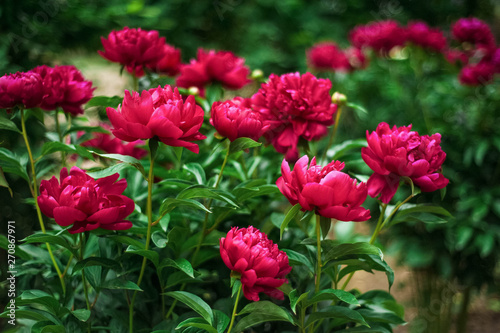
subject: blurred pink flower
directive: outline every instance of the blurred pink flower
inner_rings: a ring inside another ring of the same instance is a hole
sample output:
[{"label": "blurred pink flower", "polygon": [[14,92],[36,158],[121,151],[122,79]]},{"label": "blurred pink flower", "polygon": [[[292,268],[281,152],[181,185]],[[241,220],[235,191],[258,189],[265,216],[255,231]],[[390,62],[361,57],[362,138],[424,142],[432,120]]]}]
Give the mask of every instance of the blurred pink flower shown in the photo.
[{"label": "blurred pink flower", "polygon": [[391,20],[384,21],[373,22],[365,25],[360,25],[351,30],[349,37],[350,40],[353,45],[358,48],[365,48],[363,47],[371,48],[379,54],[386,54],[393,48],[397,46],[403,46],[407,40],[407,31],[395,21]]},{"label": "blurred pink flower", "polygon": [[459,75],[459,80],[461,84],[474,86],[479,85],[484,85],[490,83],[493,79],[495,72],[495,67],[493,63],[487,62],[478,62],[480,63],[469,65],[463,67]]},{"label": "blurred pink flower", "polygon": [[154,72],[165,74],[169,76],[173,76],[177,75],[180,71],[181,63],[181,51],[178,49],[166,43],[163,47],[162,55],[163,54],[162,58],[158,61],[154,63],[147,64],[146,66]]},{"label": "blurred pink flower", "polygon": [[380,200],[387,204],[392,199],[398,188],[401,176],[408,177],[424,192],[431,192],[445,187],[449,181],[442,174],[442,165],[446,157],[440,146],[442,136],[438,133],[428,136],[421,136],[416,132],[411,130],[411,125],[391,128],[388,124],[383,122],[378,125],[376,131],[367,134],[368,147],[364,147],[361,152],[363,160],[374,172],[370,177],[367,183],[368,187],[368,194],[372,197],[380,195]]},{"label": "blurred pink flower", "polygon": [[259,293],[263,292],[269,296],[280,300],[284,300],[284,293],[276,288],[287,282],[286,275],[293,269],[289,264],[287,253],[279,250],[277,245],[268,239],[267,235],[250,225],[248,228],[240,228],[234,227],[228,232],[226,236],[220,239],[220,253],[222,260],[231,271],[240,273],[244,296],[249,300],[254,301],[259,301]]},{"label": "blurred pink flower", "polygon": [[78,167],[72,167],[70,172],[65,168],[61,169],[59,182],[54,175],[50,180],[41,180],[40,195],[38,199],[38,204],[43,214],[54,219],[57,224],[63,227],[73,225],[68,231],[73,234],[100,228],[111,230],[125,230],[132,227],[132,222],[123,220],[134,211],[135,205],[133,200],[121,194],[128,187],[125,178],[118,181],[119,173],[95,180]]},{"label": "blurred pink flower", "polygon": [[309,159],[307,155],[300,158],[295,165],[293,171],[291,171],[288,163],[284,160],[281,167],[282,176],[278,179],[276,183],[281,192],[289,201],[293,205],[299,203],[304,211],[313,211],[318,214],[328,218],[333,218],[342,221],[365,221],[370,219],[370,211],[360,206],[367,198],[367,184],[358,182],[345,173],[341,171],[345,164],[338,161],[333,161],[324,167],[316,165],[316,160],[314,156],[309,167],[308,165]]},{"label": "blurred pink flower", "polygon": [[214,82],[220,82],[225,88],[232,89],[240,89],[251,81],[248,78],[250,71],[244,64],[245,60],[235,56],[232,52],[226,51],[219,51],[211,50],[207,51],[198,48],[197,60],[193,59],[187,64],[181,66],[181,73],[176,82],[177,86],[187,88],[192,87],[196,87],[202,90],[208,84]]},{"label": "blurred pink flower", "polygon": [[419,21],[414,22],[410,22],[407,27],[408,35],[408,41],[412,42],[413,44],[439,52],[442,52],[447,46],[447,41],[442,31],[438,29],[434,28],[430,28],[425,22]]},{"label": "blurred pink flower", "polygon": [[454,38],[460,42],[466,42],[478,45],[489,46],[487,47],[495,46],[495,39],[493,34],[488,24],[481,20],[473,17],[469,18],[462,18],[460,19],[452,25],[452,34]]},{"label": "blurred pink flower", "polygon": [[113,126],[112,133],[119,139],[130,142],[140,139],[150,139],[156,137],[168,146],[183,147],[198,154],[199,150],[198,144],[191,142],[207,138],[198,131],[203,124],[204,112],[195,102],[195,98],[191,95],[184,101],[176,88],[166,85],[164,89],[160,87],[142,91],[141,95],[137,92],[130,93],[126,90],[123,102],[115,109],[109,107],[105,110]]},{"label": "blurred pink flower", "polygon": [[293,162],[297,160],[299,155],[297,146],[300,138],[309,141],[320,139],[328,133],[327,127],[334,123],[334,115],[337,110],[337,105],[332,103],[330,94],[331,82],[326,79],[318,79],[310,73],[303,74],[295,73],[290,73],[279,76],[272,73],[267,83],[263,84],[257,93],[252,96],[251,100],[253,109],[263,115],[265,125],[269,126],[264,135],[273,145],[278,152],[284,154],[287,161]]},{"label": "blurred pink flower", "polygon": [[342,70],[347,71],[350,67],[349,62],[346,56],[338,46],[333,42],[323,42],[315,45],[306,52],[308,63],[313,68],[320,70]]},{"label": "blurred pink flower", "polygon": [[132,28],[124,27],[122,30],[110,32],[107,38],[101,37],[101,42],[105,51],[97,51],[102,57],[111,61],[119,63],[125,66],[126,70],[137,77],[144,76],[144,66],[150,66],[155,69],[158,63],[165,55],[164,51],[165,41],[165,37],[159,37],[159,33],[155,30],[149,31],[138,28]]}]

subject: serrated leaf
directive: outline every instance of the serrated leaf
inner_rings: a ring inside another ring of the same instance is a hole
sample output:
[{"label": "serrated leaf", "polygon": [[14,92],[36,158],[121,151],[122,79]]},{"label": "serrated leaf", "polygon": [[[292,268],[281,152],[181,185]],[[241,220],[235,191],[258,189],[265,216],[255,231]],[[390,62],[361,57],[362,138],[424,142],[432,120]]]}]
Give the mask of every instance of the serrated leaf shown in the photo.
[{"label": "serrated leaf", "polygon": [[199,297],[191,293],[183,291],[174,291],[165,293],[165,295],[169,296],[178,300],[178,301],[183,303],[196,312],[203,318],[211,325],[213,324],[213,313],[209,305]]},{"label": "serrated leaf", "polygon": [[20,241],[26,244],[35,243],[48,243],[52,245],[55,244],[63,247],[67,249],[76,257],[78,257],[78,254],[77,249],[71,246],[66,239],[61,236],[57,236],[48,234],[44,234],[38,233],[39,234],[34,234],[29,236],[22,240]]},{"label": "serrated leaf", "polygon": [[233,154],[243,150],[255,147],[261,146],[263,144],[258,142],[257,142],[249,138],[244,137],[240,137],[230,143],[229,148],[229,154]]},{"label": "serrated leaf", "polygon": [[300,204],[295,204],[287,213],[281,225],[280,230],[280,238],[281,240],[284,231],[287,226],[293,218],[297,215],[301,208]]}]

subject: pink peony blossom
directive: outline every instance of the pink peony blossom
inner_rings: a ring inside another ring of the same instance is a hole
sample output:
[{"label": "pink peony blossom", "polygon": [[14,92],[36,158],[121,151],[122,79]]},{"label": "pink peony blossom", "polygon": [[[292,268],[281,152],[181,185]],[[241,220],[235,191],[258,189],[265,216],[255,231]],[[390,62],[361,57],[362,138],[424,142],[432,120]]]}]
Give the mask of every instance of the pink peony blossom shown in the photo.
[{"label": "pink peony blossom", "polygon": [[59,181],[55,176],[48,180],[41,180],[40,195],[38,199],[38,204],[43,214],[54,219],[57,224],[63,227],[73,225],[68,231],[73,234],[100,228],[111,230],[125,230],[132,227],[132,222],[123,220],[134,211],[135,205],[133,200],[121,194],[128,187],[125,178],[118,181],[119,173],[95,180],[77,167],[72,167],[70,172],[65,168],[61,169]]},{"label": "pink peony blossom", "polygon": [[334,115],[337,110],[337,105],[332,104],[330,95],[331,83],[328,79],[318,79],[313,75],[309,73],[301,75],[297,73],[291,73],[280,76],[273,74],[269,77],[269,81],[263,84],[257,93],[252,96],[251,100],[253,109],[263,115],[264,123],[269,126],[264,135],[273,145],[278,152],[284,154],[287,161],[295,162],[299,157],[298,147],[299,139],[303,139],[308,141],[317,140],[326,135],[328,131],[327,127],[334,123]]},{"label": "pink peony blossom", "polygon": [[259,301],[259,293],[263,292],[269,296],[280,300],[284,300],[284,293],[276,288],[288,282],[285,276],[293,269],[289,264],[287,253],[279,250],[277,245],[268,239],[267,235],[250,225],[248,228],[240,228],[234,227],[228,232],[226,236],[220,239],[220,254],[225,264],[231,271],[236,272],[241,275],[241,281],[244,295],[248,300],[255,301]]},{"label": "pink peony blossom", "polygon": [[362,48],[364,47],[371,48],[380,54],[386,54],[393,48],[397,46],[403,46],[407,40],[407,31],[395,21],[391,20],[373,22],[366,25],[357,26],[350,32],[349,37],[350,41],[355,47]]},{"label": "pink peony blossom", "polygon": [[342,221],[365,221],[370,219],[370,211],[361,207],[367,196],[367,185],[364,183],[357,184],[357,181],[345,173],[341,171],[345,164],[338,161],[333,161],[324,167],[316,165],[316,161],[315,156],[312,160],[310,166],[308,166],[309,160],[307,156],[303,156],[297,161],[292,172],[288,164],[284,159],[281,168],[282,176],[278,179],[276,183],[281,192],[289,201],[293,205],[299,203],[304,211],[314,211],[318,214],[325,217],[332,218]]},{"label": "pink peony blossom", "polygon": [[365,162],[374,172],[370,177],[367,183],[368,187],[368,194],[372,197],[380,195],[380,200],[387,204],[392,199],[398,188],[401,176],[408,177],[424,192],[429,192],[444,188],[450,181],[444,177],[441,172],[442,165],[446,157],[440,146],[442,136],[438,133],[428,136],[421,136],[416,132],[411,130],[411,125],[400,127],[393,126],[392,130],[387,123],[380,123],[375,131],[371,133],[367,132],[368,147],[361,148],[362,157]]},{"label": "pink peony blossom", "polygon": [[172,89],[168,84],[163,88],[159,87],[143,91],[141,95],[137,92],[130,93],[126,90],[123,102],[115,109],[107,107],[107,114],[114,128],[111,132],[119,139],[130,142],[140,139],[150,139],[156,137],[162,142],[170,146],[183,147],[198,154],[199,150],[198,144],[191,142],[207,138],[199,132],[204,118],[204,112],[195,102],[195,98],[191,94],[184,102],[176,87]]},{"label": "pink peony blossom", "polygon": [[460,19],[452,25],[452,34],[454,38],[460,42],[464,42],[491,47],[491,46],[495,46],[495,39],[493,34],[488,24],[481,20],[473,17],[471,18],[462,18]]},{"label": "pink peony blossom", "polygon": [[210,122],[215,128],[220,136],[227,137],[231,142],[241,137],[247,137],[257,141],[259,140],[266,128],[263,123],[263,118],[261,114],[252,110],[250,107],[250,100],[237,97],[232,100],[221,102],[216,102],[212,105]]},{"label": "pink peony blossom", "polygon": [[22,72],[18,72],[13,74],[7,74],[1,77],[0,78],[0,108],[11,109],[16,106],[24,108],[31,108],[39,106],[44,96],[44,90],[41,76],[39,74],[31,72],[26,73]]},{"label": "pink peony blossom", "polygon": [[434,28],[430,28],[426,23],[421,21],[415,22],[410,22],[407,29],[408,33],[408,41],[412,42],[413,44],[439,52],[442,52],[447,46],[447,41],[442,31]]}]

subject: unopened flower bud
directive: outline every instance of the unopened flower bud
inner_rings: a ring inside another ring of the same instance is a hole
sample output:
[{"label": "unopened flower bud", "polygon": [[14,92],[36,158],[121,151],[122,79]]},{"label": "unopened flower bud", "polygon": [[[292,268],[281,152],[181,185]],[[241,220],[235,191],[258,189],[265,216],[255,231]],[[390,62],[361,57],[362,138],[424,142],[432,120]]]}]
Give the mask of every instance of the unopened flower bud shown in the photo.
[{"label": "unopened flower bud", "polygon": [[337,106],[342,106],[346,104],[347,102],[347,98],[345,95],[338,92],[335,92],[332,96],[332,103],[339,105]]},{"label": "unopened flower bud", "polygon": [[252,71],[251,76],[250,76],[252,80],[258,80],[262,79],[264,75],[263,71],[259,69],[256,69]]},{"label": "unopened flower bud", "polygon": [[192,95],[198,96],[200,93],[200,91],[198,87],[192,86],[190,88],[189,86],[188,92],[191,96]]}]

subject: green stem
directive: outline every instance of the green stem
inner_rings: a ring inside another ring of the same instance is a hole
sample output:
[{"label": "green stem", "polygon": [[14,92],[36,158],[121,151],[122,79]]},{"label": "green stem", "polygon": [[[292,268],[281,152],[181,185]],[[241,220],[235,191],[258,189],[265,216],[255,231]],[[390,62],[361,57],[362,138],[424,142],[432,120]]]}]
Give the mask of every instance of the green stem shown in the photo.
[{"label": "green stem", "polygon": [[[91,309],[89,299],[88,291],[85,274],[85,270],[83,268],[81,271],[82,279],[82,283],[84,291],[85,298],[87,309],[90,313]],[[84,234],[80,232],[80,256],[79,261],[83,260],[84,254],[85,245]],[[91,331],[91,321],[89,317],[89,320],[87,328],[87,332],[90,333]]]},{"label": "green stem", "polygon": [[227,333],[230,333],[233,327],[236,315],[237,309],[238,304],[240,296],[242,289],[242,285],[240,285],[235,302],[235,303],[232,314],[230,325]]},{"label": "green stem", "polygon": [[139,84],[137,76],[135,74],[135,69],[133,75],[132,73],[133,85],[133,91],[134,91],[138,92],[139,88]]},{"label": "green stem", "polygon": [[[150,155],[149,153],[150,161],[150,167],[148,177],[148,191],[147,204],[146,211],[148,219],[148,224],[146,238],[145,250],[147,251],[149,248],[151,238],[152,222],[153,224],[152,213],[152,193],[154,178],[154,162],[157,146],[158,148],[158,141],[154,139],[149,139]],[[131,301],[129,307],[129,332],[132,333],[134,332],[133,327],[133,312],[135,300],[138,292],[139,291],[135,290],[132,296]],[[147,262],[147,258],[145,256],[143,259],[141,268],[137,284],[140,287],[145,271],[146,266]]]},{"label": "green stem", "polygon": [[[29,187],[35,202],[35,206],[40,226],[42,233],[46,234],[46,230],[40,208],[38,204],[38,194],[36,174],[35,163],[29,142],[26,129],[24,115],[24,109],[21,109],[21,119],[22,135],[24,139],[30,161],[32,176],[33,183],[28,182]],[[45,243],[49,253],[49,255],[58,275],[61,285],[64,296],[66,293],[66,289],[64,281],[63,275],[56,261],[51,248],[49,242]]]},{"label": "green stem", "polygon": [[[316,224],[315,229],[317,241],[317,264],[316,273],[315,290],[316,294],[320,289],[321,275],[322,271],[321,250],[321,234],[320,215],[316,214]],[[314,323],[313,323],[310,328],[309,332],[313,332],[315,331],[315,327]],[[317,304],[316,302],[313,306],[313,313],[317,312]]]},{"label": "green stem", "polygon": [[[56,127],[56,131],[58,135],[59,139],[60,142],[64,144],[64,138],[61,132],[61,130],[59,120],[59,111],[56,107],[54,116]],[[63,151],[61,151],[61,161],[62,167],[66,167],[66,153]]]},{"label": "green stem", "polygon": [[387,204],[381,203],[381,210],[380,215],[378,220],[377,225],[370,239],[369,244],[374,244],[375,241],[385,221],[383,220],[387,206]]},{"label": "green stem", "polygon": [[327,154],[328,149],[332,146],[338,129],[338,125],[340,120],[340,117],[342,112],[342,108],[343,107],[339,106],[336,115],[336,117],[333,130],[330,134],[329,140],[327,145],[324,150],[323,154],[320,161],[322,162],[326,160]]}]

